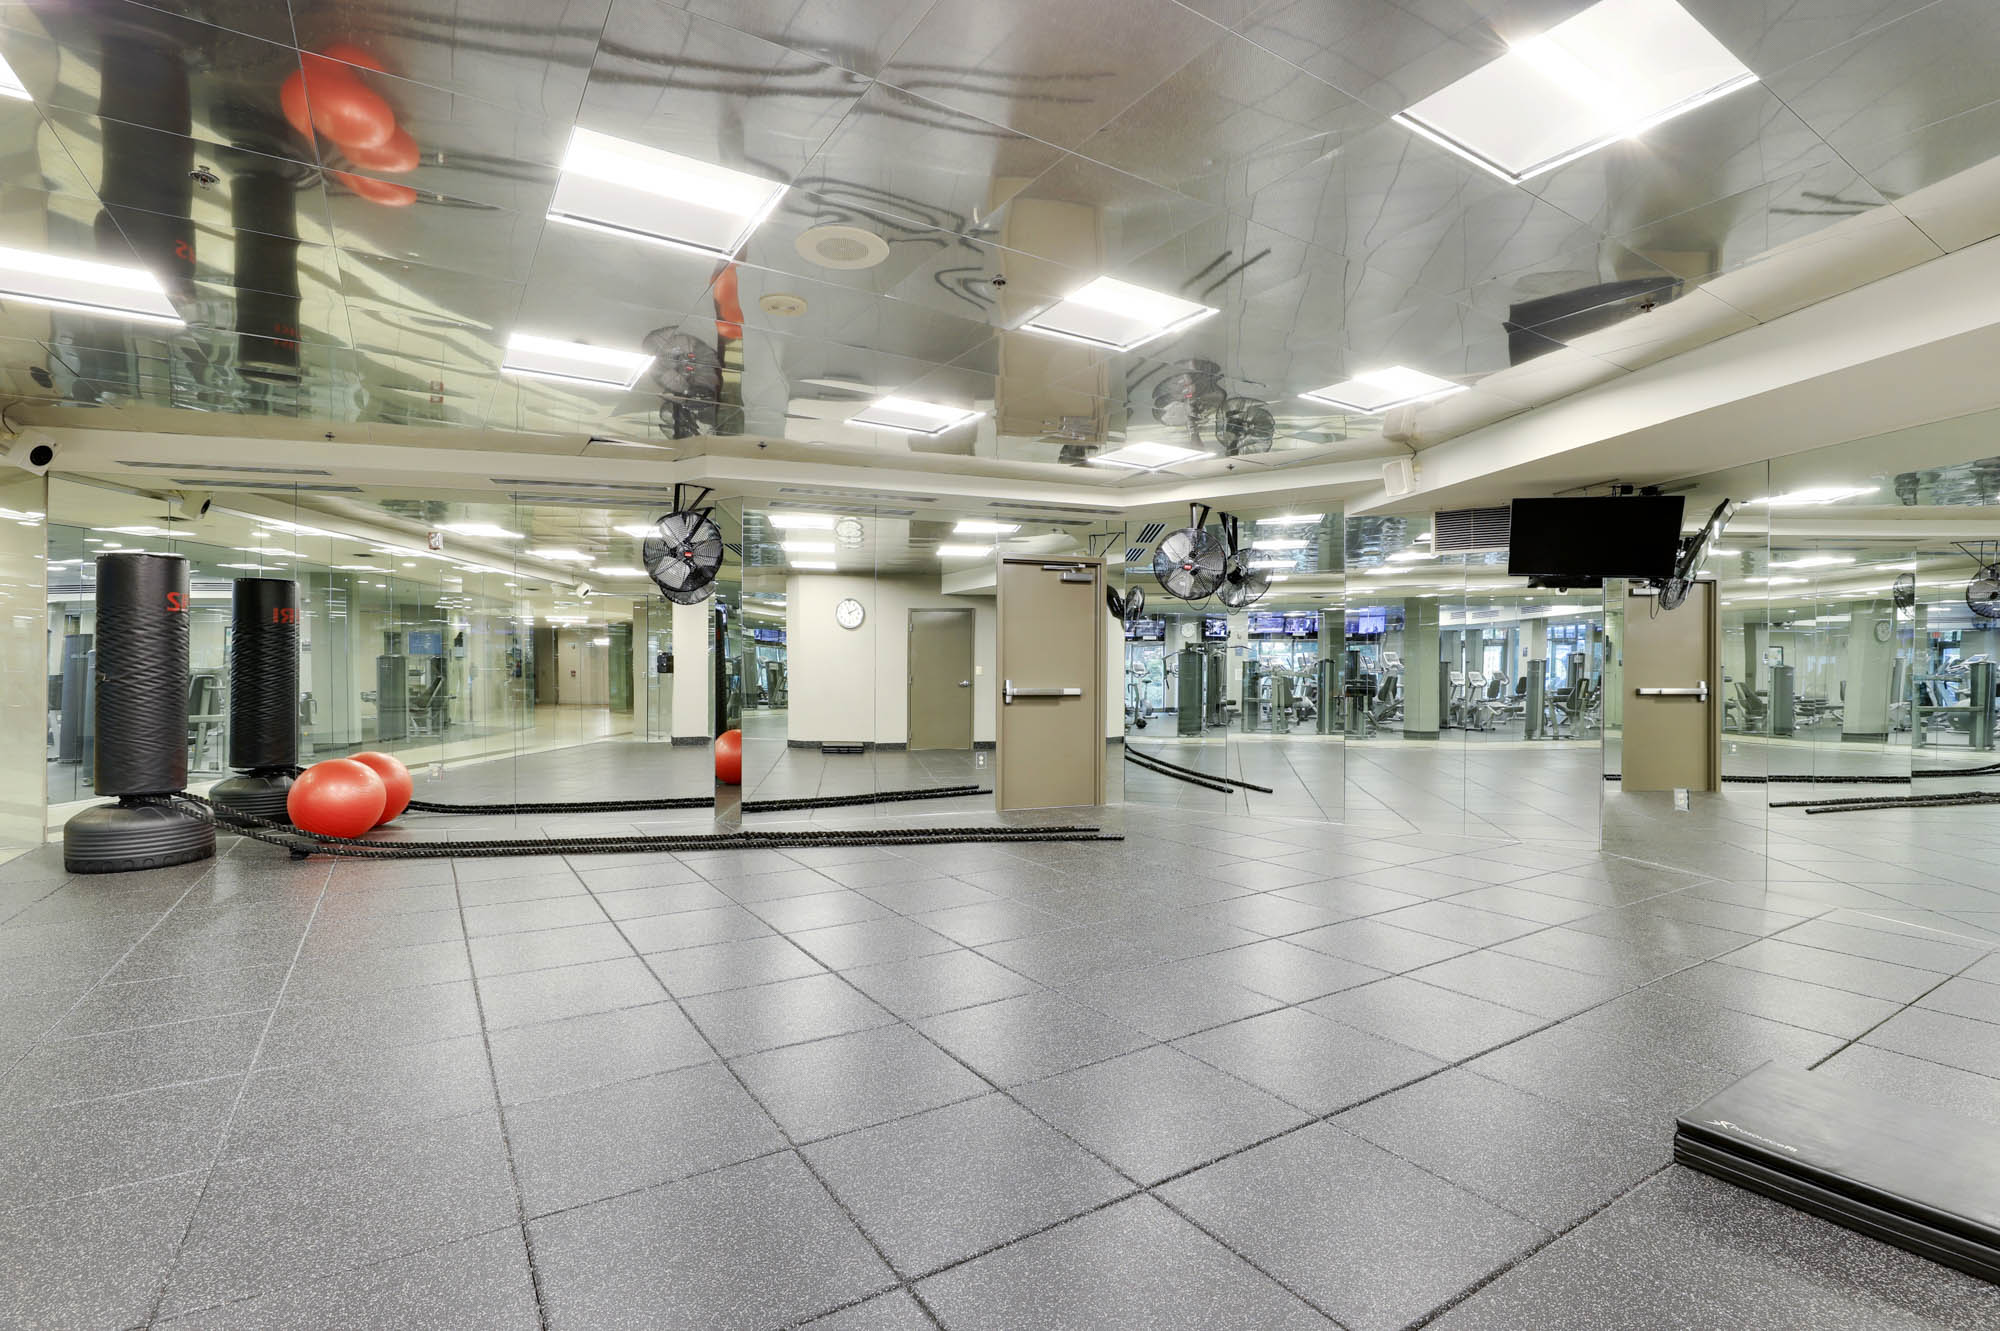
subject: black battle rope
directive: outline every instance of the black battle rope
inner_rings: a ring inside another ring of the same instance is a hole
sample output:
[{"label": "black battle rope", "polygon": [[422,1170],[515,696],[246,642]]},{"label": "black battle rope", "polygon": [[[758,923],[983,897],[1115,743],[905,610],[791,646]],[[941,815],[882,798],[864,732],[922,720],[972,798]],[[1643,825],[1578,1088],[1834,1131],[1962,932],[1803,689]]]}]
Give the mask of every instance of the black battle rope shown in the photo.
[{"label": "black battle rope", "polygon": [[[1903,784],[1911,779],[1973,777],[2000,773],[2000,763],[1981,767],[1950,769],[1914,769],[1906,775],[1725,775],[1720,780],[1730,784]],[[1605,781],[1621,780],[1622,773],[1605,773]]]},{"label": "black battle rope", "polygon": [[904,845],[1029,842],[1122,841],[1122,835],[1102,833],[1097,826],[1053,827],[957,827],[825,830],[808,832],[749,831],[673,836],[638,835],[447,842],[385,842],[314,834],[186,793],[138,798],[137,803],[167,805],[182,801],[216,824],[261,842],[282,848],[301,858],[317,853],[375,859],[485,857],[520,855],[656,852],[668,853],[757,848],[781,849],[855,845]]},{"label": "black battle rope", "polygon": [[1124,760],[1150,773],[1196,786],[1218,793],[1228,794],[1233,793],[1230,787],[1186,773],[1151,764],[1138,755],[1127,751]]},{"label": "black battle rope", "polygon": [[[620,812],[713,808],[714,796],[642,800],[484,804],[455,804],[412,799],[406,808],[419,812],[470,815],[562,814],[577,813]],[[744,801],[740,807],[747,812],[773,812],[971,796],[993,793],[974,784],[889,791],[843,796],[803,797],[782,800]]]},{"label": "black battle rope", "polygon": [[1174,763],[1154,755],[1133,749],[1128,744],[1125,750],[1128,757],[1136,757],[1161,768],[1196,776],[1208,781],[1223,783],[1227,785],[1269,794],[1274,792],[1271,788],[1226,776],[1207,773],[1197,769]]},{"label": "black battle rope", "polygon": [[1980,806],[2000,804],[2000,793],[1986,792],[1967,792],[1947,795],[1896,797],[1867,800],[1824,801],[1806,802],[1771,806],[1803,808],[1809,815],[1906,809],[1925,809]]}]

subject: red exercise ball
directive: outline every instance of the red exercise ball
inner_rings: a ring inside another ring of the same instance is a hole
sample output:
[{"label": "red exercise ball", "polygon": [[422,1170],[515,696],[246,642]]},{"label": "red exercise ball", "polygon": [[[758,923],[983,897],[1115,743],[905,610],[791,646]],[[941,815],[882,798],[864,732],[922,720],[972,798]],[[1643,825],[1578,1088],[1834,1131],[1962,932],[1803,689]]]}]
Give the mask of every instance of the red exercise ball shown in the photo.
[{"label": "red exercise ball", "polygon": [[715,760],[716,780],[727,785],[740,785],[742,769],[742,736],[740,730],[733,729],[723,732],[715,742]]},{"label": "red exercise ball", "polygon": [[296,72],[282,82],[280,93],[280,105],[285,118],[292,127],[309,142],[314,141],[315,137],[308,107],[303,74]]},{"label": "red exercise ball", "polygon": [[387,142],[397,128],[395,114],[388,102],[364,84],[351,66],[309,54],[303,64],[306,97],[312,125],[319,133],[345,148],[374,148]]},{"label": "red exercise ball", "polygon": [[355,754],[352,760],[368,767],[376,773],[385,787],[385,805],[377,821],[378,826],[394,820],[408,807],[413,795],[413,779],[408,769],[399,759],[386,753],[371,751]]},{"label": "red exercise ball", "polygon": [[417,191],[408,186],[344,172],[329,170],[325,174],[344,185],[357,195],[371,202],[394,207],[408,206],[417,199]]},{"label": "red exercise ball", "polygon": [[339,837],[359,837],[374,827],[379,819],[387,796],[382,780],[371,767],[351,759],[329,759],[314,764],[297,777],[288,794],[287,811],[292,822],[306,832]]},{"label": "red exercise ball", "polygon": [[396,173],[411,171],[420,163],[420,151],[414,139],[404,130],[398,127],[383,144],[368,148],[352,145],[346,146],[341,150],[349,162],[364,169]]}]

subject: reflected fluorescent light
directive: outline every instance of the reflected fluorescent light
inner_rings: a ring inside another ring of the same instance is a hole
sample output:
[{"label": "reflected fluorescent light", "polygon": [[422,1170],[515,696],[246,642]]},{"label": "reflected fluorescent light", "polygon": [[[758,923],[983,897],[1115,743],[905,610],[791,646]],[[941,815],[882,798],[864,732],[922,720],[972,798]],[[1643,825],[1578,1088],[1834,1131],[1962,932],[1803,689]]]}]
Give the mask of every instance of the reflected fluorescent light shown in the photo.
[{"label": "reflected fluorescent light", "polygon": [[1735,548],[1726,548],[1717,546],[1710,548],[1708,552],[1709,556],[1732,557],[1739,555],[1741,551]]},{"label": "reflected fluorescent light", "polygon": [[143,267],[110,264],[59,255],[0,247],[0,297],[10,297],[36,304],[176,326],[183,324],[157,276]]},{"label": "reflected fluorescent light", "polygon": [[1745,582],[1774,586],[1804,584],[1808,579],[1786,576],[1749,576],[1744,579]]},{"label": "reflected fluorescent light", "polygon": [[1019,530],[1020,524],[1003,522],[980,520],[964,520],[956,523],[953,529],[953,535],[1002,535],[1011,534]]},{"label": "reflected fluorescent light", "polygon": [[1806,506],[1838,502],[1847,499],[1877,493],[1880,487],[1868,486],[1864,487],[1826,487],[1808,488],[1750,500],[1750,504],[1771,507]]},{"label": "reflected fluorescent light", "polygon": [[224,569],[239,570],[257,570],[286,567],[284,561],[273,561],[264,563],[221,563],[215,566]]},{"label": "reflected fluorescent light", "polygon": [[1538,35],[1512,45],[1505,54],[1395,115],[1392,120],[1511,183],[1518,183],[1665,122],[1759,80],[1675,0],[1602,0]]},{"label": "reflected fluorescent light", "polygon": [[615,578],[640,577],[647,576],[644,570],[636,567],[616,566],[597,566],[591,571],[596,577]]},{"label": "reflected fluorescent light", "polygon": [[528,551],[529,556],[553,562],[590,564],[594,560],[595,556],[570,548],[543,548]]},{"label": "reflected fluorescent light", "polygon": [[1398,407],[1445,396],[1463,390],[1465,385],[1399,365],[1360,373],[1347,380],[1300,394],[1302,398],[1360,414],[1379,414]]},{"label": "reflected fluorescent light", "polygon": [[522,539],[522,534],[505,529],[494,524],[481,522],[463,522],[457,523],[440,524],[442,530],[469,537],[493,539]]},{"label": "reflected fluorescent light", "polygon": [[26,101],[32,101],[32,95],[18,75],[4,59],[0,57],[0,97]]},{"label": "reflected fluorescent light", "polygon": [[630,389],[653,361],[653,355],[554,339],[518,332],[510,334],[500,367],[503,373],[589,386]]},{"label": "reflected fluorescent light", "polygon": [[1389,562],[1404,563],[1434,559],[1439,557],[1435,552],[1415,549],[1407,549],[1390,554],[1387,558]]},{"label": "reflected fluorescent light", "polygon": [[607,636],[602,637],[595,637],[590,640],[592,646],[609,646],[611,639]]},{"label": "reflected fluorescent light", "polygon": [[786,184],[579,127],[572,132],[547,216],[549,220],[718,258],[731,259],[786,194]]},{"label": "reflected fluorescent light", "polygon": [[1268,570],[1273,569],[1290,570],[1296,567],[1295,561],[1290,559],[1263,559],[1247,561],[1246,567],[1253,570]]},{"label": "reflected fluorescent light", "polygon": [[1297,538],[1266,538],[1254,540],[1251,545],[1251,550],[1292,550],[1305,548],[1310,544],[1309,540]]},{"label": "reflected fluorescent light", "polygon": [[1255,519],[1256,525],[1282,526],[1292,526],[1316,523],[1323,519],[1324,514],[1295,514],[1264,517]]},{"label": "reflected fluorescent light", "polygon": [[606,436],[592,436],[586,443],[592,446],[611,446],[623,448],[664,451],[675,451],[670,444],[620,439]]},{"label": "reflected fluorescent light", "polygon": [[1157,470],[1173,466],[1191,459],[1209,456],[1201,450],[1154,442],[1130,443],[1113,451],[1092,455],[1087,461],[1095,464],[1112,465],[1142,470]]},{"label": "reflected fluorescent light", "polygon": [[1808,568],[1850,565],[1856,562],[1855,557],[1824,554],[1819,554],[1786,561],[1774,561],[1769,566],[1774,569],[1783,568]]},{"label": "reflected fluorescent light", "polygon": [[781,549],[788,553],[827,554],[836,552],[838,546],[833,542],[803,541],[784,541],[780,543]]},{"label": "reflected fluorescent light", "polygon": [[763,515],[767,524],[780,529],[831,530],[835,525],[835,516],[831,514],[804,512],[793,513],[775,512]]},{"label": "reflected fluorescent light", "polygon": [[929,436],[937,435],[982,417],[982,412],[934,404],[905,398],[891,396],[881,398],[847,420],[847,424]]},{"label": "reflected fluorescent light", "polygon": [[973,558],[991,554],[995,547],[991,545],[955,544],[947,543],[939,545],[936,549],[937,556],[941,558]]},{"label": "reflected fluorescent light", "polygon": [[1189,326],[1218,312],[1216,308],[1100,275],[1021,324],[1022,330],[1080,342],[1107,350],[1126,351]]},{"label": "reflected fluorescent light", "polygon": [[835,561],[790,561],[789,568],[796,570],[832,570],[838,567]]}]

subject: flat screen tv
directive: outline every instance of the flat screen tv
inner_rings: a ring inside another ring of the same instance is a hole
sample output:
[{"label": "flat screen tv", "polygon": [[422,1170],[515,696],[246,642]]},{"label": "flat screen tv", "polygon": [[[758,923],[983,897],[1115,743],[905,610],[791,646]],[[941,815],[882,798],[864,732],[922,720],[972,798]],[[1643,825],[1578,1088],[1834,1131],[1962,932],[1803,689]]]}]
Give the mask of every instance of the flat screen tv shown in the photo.
[{"label": "flat screen tv", "polygon": [[1629,496],[1623,497],[1514,499],[1511,509],[1508,573],[1550,585],[1582,586],[1608,578],[1663,579],[1673,575],[1682,526],[1684,503],[1682,496]]},{"label": "flat screen tv", "polygon": [[1202,636],[1204,641],[1227,641],[1229,637],[1229,627],[1227,617],[1222,615],[1205,615],[1203,621]]}]

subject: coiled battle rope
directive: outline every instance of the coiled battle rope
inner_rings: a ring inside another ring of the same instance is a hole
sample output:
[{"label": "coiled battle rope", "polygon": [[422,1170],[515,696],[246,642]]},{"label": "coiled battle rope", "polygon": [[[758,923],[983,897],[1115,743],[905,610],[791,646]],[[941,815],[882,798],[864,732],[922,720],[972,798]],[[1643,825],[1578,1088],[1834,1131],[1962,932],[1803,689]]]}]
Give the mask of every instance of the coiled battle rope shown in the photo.
[{"label": "coiled battle rope", "polygon": [[1032,827],[940,827],[877,829],[829,829],[806,832],[748,831],[706,834],[528,838],[434,842],[375,841],[315,834],[187,793],[138,797],[135,802],[167,805],[178,802],[190,805],[217,826],[287,850],[300,859],[315,853],[371,859],[473,858],[519,855],[622,853],[673,853],[738,849],[776,849],[863,845],[907,845],[1028,842],[1123,841],[1122,835],[1104,833],[1096,826]]}]

